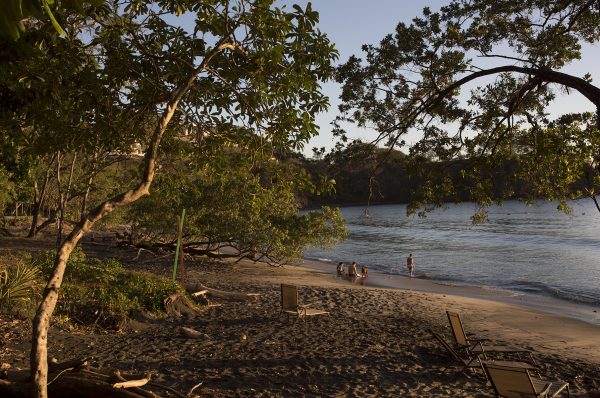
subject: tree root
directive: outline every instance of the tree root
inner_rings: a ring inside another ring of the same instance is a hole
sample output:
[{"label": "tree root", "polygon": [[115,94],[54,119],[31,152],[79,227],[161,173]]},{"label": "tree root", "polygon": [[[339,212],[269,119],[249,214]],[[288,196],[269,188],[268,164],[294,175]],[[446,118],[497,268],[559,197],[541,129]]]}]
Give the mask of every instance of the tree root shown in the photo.
[{"label": "tree root", "polygon": [[168,297],[164,301],[164,307],[165,311],[168,315],[172,317],[179,318],[183,316],[193,317],[198,315],[204,312],[194,304],[190,299],[185,296],[178,293],[175,293]]},{"label": "tree root", "polygon": [[[112,370],[103,370],[90,367],[86,359],[54,364],[49,364],[48,391],[49,397],[80,398],[159,398],[163,397],[155,390],[167,391],[168,396],[186,397],[169,387],[151,382],[151,374],[139,375],[127,374]],[[35,387],[30,378],[24,378],[23,374],[29,374],[29,369],[4,373],[0,379],[0,396],[10,398],[29,398],[34,396]]]}]

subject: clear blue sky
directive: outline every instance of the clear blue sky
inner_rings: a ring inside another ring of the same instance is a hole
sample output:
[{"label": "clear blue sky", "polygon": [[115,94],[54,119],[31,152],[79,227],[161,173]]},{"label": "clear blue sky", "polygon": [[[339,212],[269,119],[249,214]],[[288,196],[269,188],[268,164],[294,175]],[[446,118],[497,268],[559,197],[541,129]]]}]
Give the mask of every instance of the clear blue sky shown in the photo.
[{"label": "clear blue sky", "polygon": [[[312,8],[320,13],[320,29],[328,35],[331,41],[335,43],[340,55],[339,62],[343,62],[354,54],[361,56],[361,45],[366,44],[377,44],[385,35],[393,32],[398,22],[409,22],[416,16],[421,15],[422,7],[430,7],[434,12],[450,0],[421,1],[385,0],[373,0],[368,2],[363,0],[312,0]],[[313,146],[331,148],[333,144],[330,122],[336,117],[340,87],[335,83],[329,83],[324,86],[325,93],[330,97],[331,108],[329,112],[319,115],[317,121],[320,127],[320,135],[312,139],[305,147],[304,154],[310,158]],[[562,71],[582,77],[587,72],[592,73],[593,81],[600,84],[600,45],[584,47],[582,60],[565,67]],[[571,112],[593,111],[593,105],[579,93],[571,91],[570,95],[559,91],[558,98],[548,111],[555,115]],[[353,129],[350,137],[362,137],[366,139],[374,136],[372,132]],[[282,0],[278,4],[298,4],[305,7],[307,0]],[[407,139],[408,144],[417,139],[416,135]]]}]

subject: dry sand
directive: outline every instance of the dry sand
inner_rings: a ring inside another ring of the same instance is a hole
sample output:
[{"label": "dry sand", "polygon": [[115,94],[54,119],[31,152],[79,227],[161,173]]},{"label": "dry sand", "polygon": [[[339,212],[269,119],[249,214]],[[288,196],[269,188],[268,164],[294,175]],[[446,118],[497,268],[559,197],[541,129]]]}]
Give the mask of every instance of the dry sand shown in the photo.
[{"label": "dry sand", "polygon": [[[276,268],[261,264],[242,263],[235,265],[196,261],[187,261],[187,278],[218,289],[261,294],[261,300],[254,302],[220,302],[196,319],[132,321],[127,331],[118,333],[72,332],[55,327],[51,331],[49,349],[50,355],[62,360],[92,355],[96,366],[142,371],[154,371],[161,382],[185,392],[202,382],[196,394],[207,397],[493,397],[493,393],[481,374],[460,374],[454,370],[442,371],[451,360],[430,336],[426,329],[432,328],[444,333],[449,340],[445,310],[459,311],[468,331],[499,344],[512,344],[532,349],[541,367],[541,375],[569,381],[575,396],[600,388],[600,326],[499,301],[453,295],[450,288],[445,292],[405,290],[380,287],[374,281],[361,285],[335,277],[332,270],[315,270],[292,266]],[[330,311],[330,315],[312,318],[307,322],[288,322],[279,309],[279,285],[283,282],[297,284],[300,288],[300,300]],[[0,326],[0,337],[11,334],[10,344],[0,345],[0,362],[8,362],[17,367],[27,367],[28,347],[28,322],[5,320]],[[147,253],[133,263],[131,251],[121,250],[119,256],[130,266],[168,275],[170,260],[153,258]],[[188,339],[181,331],[182,326],[193,328],[205,335],[199,339]]]}]

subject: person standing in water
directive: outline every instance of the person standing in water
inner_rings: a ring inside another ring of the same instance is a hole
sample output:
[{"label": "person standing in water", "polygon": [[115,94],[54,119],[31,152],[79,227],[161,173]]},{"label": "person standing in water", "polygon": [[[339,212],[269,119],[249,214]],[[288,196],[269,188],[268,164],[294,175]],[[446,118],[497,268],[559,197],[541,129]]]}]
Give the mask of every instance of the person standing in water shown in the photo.
[{"label": "person standing in water", "polygon": [[352,262],[352,263],[348,271],[348,275],[352,278],[356,278],[358,275],[357,269],[357,265],[356,262]]},{"label": "person standing in water", "polygon": [[369,277],[368,276],[368,267],[364,266],[362,266],[361,270],[361,274],[363,278]]},{"label": "person standing in water", "polygon": [[410,253],[406,260],[407,267],[409,274],[410,277],[412,278],[414,274],[414,259],[411,254]]}]

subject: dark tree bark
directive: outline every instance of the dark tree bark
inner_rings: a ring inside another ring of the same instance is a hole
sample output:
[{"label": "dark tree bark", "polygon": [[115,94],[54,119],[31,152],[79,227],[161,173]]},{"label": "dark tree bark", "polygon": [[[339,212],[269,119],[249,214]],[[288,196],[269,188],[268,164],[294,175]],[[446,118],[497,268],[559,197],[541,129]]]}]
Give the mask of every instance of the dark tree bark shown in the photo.
[{"label": "dark tree bark", "polygon": [[35,194],[32,215],[32,221],[30,229],[27,237],[32,238],[36,236],[38,232],[39,214],[42,207],[46,198],[47,188],[50,177],[51,167],[54,161],[55,157],[53,154],[46,170],[41,191],[38,191],[37,181],[34,181],[34,190]]},{"label": "dark tree bark", "polygon": [[92,168],[89,175],[86,183],[86,187],[82,198],[80,219],[84,218],[87,211],[88,200],[89,196],[96,172],[97,152],[94,152],[92,160]]},{"label": "dark tree bark", "polygon": [[56,178],[58,193],[57,219],[58,223],[56,243],[57,248],[59,248],[62,241],[63,234],[63,230],[62,221],[64,218],[64,214],[62,205],[64,201],[64,194],[62,190],[61,175],[61,167],[62,157],[60,151],[56,154]]}]

